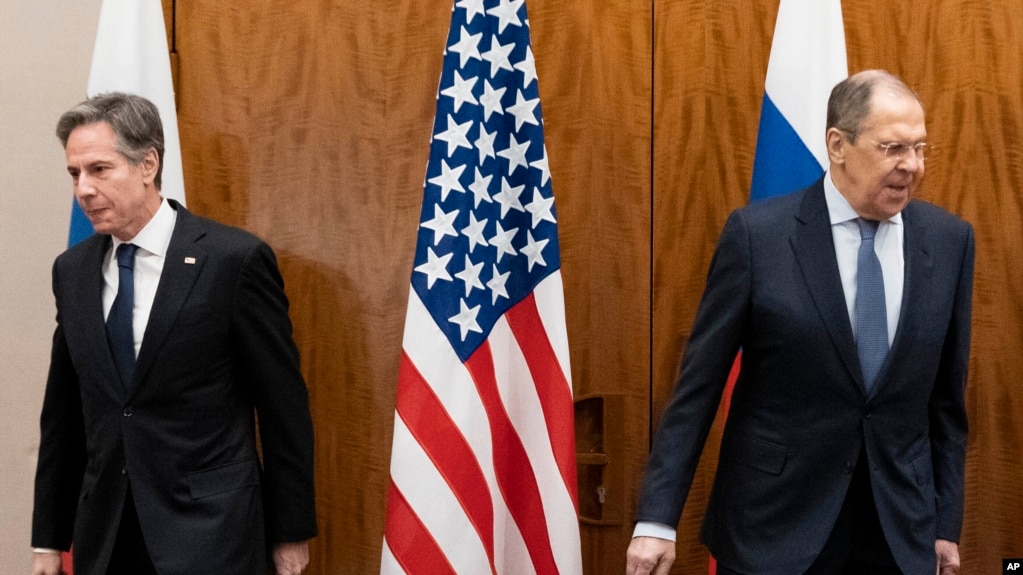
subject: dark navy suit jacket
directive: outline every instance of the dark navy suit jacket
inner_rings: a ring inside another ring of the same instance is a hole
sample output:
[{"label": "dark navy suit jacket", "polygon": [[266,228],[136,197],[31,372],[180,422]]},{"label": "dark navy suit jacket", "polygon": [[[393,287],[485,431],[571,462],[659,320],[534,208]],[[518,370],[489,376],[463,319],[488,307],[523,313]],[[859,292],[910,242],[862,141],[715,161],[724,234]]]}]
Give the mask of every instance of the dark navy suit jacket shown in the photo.
[{"label": "dark navy suit jacket", "polygon": [[962,525],[964,464],[967,428],[964,395],[969,347],[974,247],[972,226],[941,209],[915,200],[903,210],[905,275],[902,309],[892,347],[871,395],[866,392],[840,278],[822,180],[807,189],[736,210],[728,220],[720,238],[674,392],[657,433],[641,490],[637,520],[677,525],[734,356],[742,348],[741,375],[735,386],[720,451],[719,463],[702,530],[703,540],[721,564],[751,573],[789,575],[805,572],[823,547],[841,507],[859,454],[865,452],[881,525],[900,568],[908,574],[935,572],[934,539],[958,540]]},{"label": "dark navy suit jacket", "polygon": [[[111,243],[109,236],[96,235],[57,257],[53,270],[53,286],[57,307],[57,323],[41,420],[42,433],[36,483],[32,546],[65,549],[73,542],[76,575],[105,574],[129,481],[146,544],[160,573],[258,574],[267,571],[268,542],[301,541],[316,535],[313,493],[313,435],[306,388],[301,375],[282,280],[271,248],[251,234],[198,217],[173,202],[177,218],[132,381],[121,382],[107,342],[102,306],[102,260]],[[262,461],[257,453],[255,415],[258,411]]]}]

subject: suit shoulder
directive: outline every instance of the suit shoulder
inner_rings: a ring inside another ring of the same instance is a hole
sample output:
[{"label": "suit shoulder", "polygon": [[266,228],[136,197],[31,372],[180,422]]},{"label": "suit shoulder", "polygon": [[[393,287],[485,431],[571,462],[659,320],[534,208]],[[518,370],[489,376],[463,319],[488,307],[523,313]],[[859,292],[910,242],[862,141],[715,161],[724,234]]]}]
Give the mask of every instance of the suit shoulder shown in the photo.
[{"label": "suit shoulder", "polygon": [[742,216],[752,227],[769,226],[777,226],[783,221],[790,220],[798,213],[808,189],[803,189],[779,196],[769,198],[752,203],[737,209],[732,214]]},{"label": "suit shoulder", "polygon": [[56,257],[54,263],[54,267],[77,266],[79,263],[88,258],[97,251],[106,251],[110,236],[95,234],[70,247]]},{"label": "suit shoulder", "polygon": [[950,212],[944,208],[922,200],[912,200],[904,210],[904,216],[910,218],[925,222],[933,229],[944,230],[956,234],[972,233],[972,225],[964,219]]}]

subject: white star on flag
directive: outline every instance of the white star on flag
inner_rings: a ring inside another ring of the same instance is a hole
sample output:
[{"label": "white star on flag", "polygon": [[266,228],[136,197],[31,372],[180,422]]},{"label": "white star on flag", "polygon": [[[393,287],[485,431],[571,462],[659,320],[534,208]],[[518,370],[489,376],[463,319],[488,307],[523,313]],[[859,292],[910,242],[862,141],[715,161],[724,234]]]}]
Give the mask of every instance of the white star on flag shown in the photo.
[{"label": "white star on flag", "polygon": [[503,69],[509,71],[513,71],[513,67],[509,59],[510,52],[515,48],[515,44],[510,43],[502,46],[496,36],[492,38],[491,49],[481,55],[484,60],[490,62],[490,75],[492,78],[496,76],[499,70]]},{"label": "white star on flag", "polygon": [[534,57],[531,48],[527,47],[526,49],[524,58],[513,66],[514,68],[522,72],[524,77],[523,82],[523,87],[527,87],[537,78]]},{"label": "white star on flag", "polygon": [[543,249],[545,248],[549,240],[543,240],[535,241],[532,235],[531,231],[527,230],[527,245],[520,250],[528,257],[528,266],[531,271],[534,264],[539,264],[546,267],[546,262],[542,254]]},{"label": "white star on flag", "polygon": [[481,201],[489,203],[493,201],[488,191],[493,175],[488,175],[484,176],[481,172],[479,168],[476,168],[474,182],[468,186],[474,197],[474,208],[478,208]]},{"label": "white star on flag", "polygon": [[479,305],[469,308],[463,298],[460,302],[460,313],[449,318],[449,321],[458,325],[460,329],[461,339],[464,341],[469,332],[474,332],[481,333],[482,331],[476,319],[481,307]]},{"label": "white star on flag", "polygon": [[512,273],[510,272],[499,273],[496,263],[493,266],[493,275],[492,279],[488,281],[486,285],[492,291],[492,304],[496,304],[499,297],[508,298],[508,293],[505,286],[509,277]]},{"label": "white star on flag", "polygon": [[451,115],[448,115],[448,128],[443,132],[439,133],[434,136],[437,139],[446,142],[447,146],[447,156],[452,156],[457,147],[464,147],[468,149],[472,147],[468,140],[467,134],[472,125],[472,120],[459,124],[455,120]]},{"label": "white star on flag", "polygon": [[520,166],[527,167],[529,162],[526,159],[526,154],[532,142],[527,139],[520,143],[516,139],[514,134],[510,134],[508,147],[497,152],[497,155],[508,160],[509,164],[508,171],[508,176],[512,175],[516,167]]},{"label": "white star on flag", "polygon": [[507,254],[513,256],[518,254],[512,245],[514,237],[518,231],[518,228],[512,228],[509,230],[505,231],[499,221],[495,223],[496,231],[489,241],[490,245],[496,248],[496,252],[495,261],[500,263],[503,256]]},{"label": "white star on flag", "polygon": [[520,130],[522,125],[526,123],[537,125],[538,123],[535,117],[534,110],[539,102],[539,98],[527,100],[525,99],[520,89],[517,94],[517,99],[515,104],[506,110],[515,116],[516,131]]},{"label": "white star on flag", "polygon": [[450,46],[448,50],[458,53],[460,58],[460,68],[464,68],[471,58],[482,60],[478,45],[482,37],[482,33],[470,34],[466,28],[462,27],[460,40],[456,43]]},{"label": "white star on flag", "polygon": [[465,191],[459,180],[465,168],[463,164],[451,169],[445,160],[441,160],[441,165],[442,171],[441,175],[429,179],[428,182],[441,188],[441,200],[445,201],[448,194],[452,191],[456,191],[462,193]]},{"label": "white star on flag", "polygon": [[438,257],[432,248],[427,248],[428,254],[428,261],[416,267],[414,271],[422,273],[427,276],[427,287],[431,289],[437,279],[441,279],[451,281],[452,279],[446,268],[453,255],[452,253],[447,254],[442,257]]},{"label": "white star on flag", "polygon": [[493,8],[487,9],[487,15],[497,16],[499,19],[499,33],[503,33],[509,24],[517,26],[521,26],[522,23],[518,15],[519,8],[523,5],[525,0],[500,0],[499,5]]},{"label": "white star on flag", "polygon": [[493,88],[488,80],[484,80],[484,92],[479,100],[484,108],[484,120],[489,122],[491,114],[496,113],[503,114],[504,112],[501,102],[507,89],[505,86],[497,89]]},{"label": "white star on flag", "polygon": [[473,88],[479,78],[473,77],[464,80],[456,69],[455,74],[454,85],[442,90],[441,94],[452,98],[454,103],[454,111],[458,112],[462,104],[468,102],[474,104],[479,103],[473,93]]},{"label": "white star on flag", "polygon": [[496,158],[494,147],[494,142],[496,138],[497,132],[488,132],[485,126],[481,124],[478,138],[472,143],[477,147],[479,156],[479,166],[483,164],[486,158]]},{"label": "white star on flag", "polygon": [[485,289],[480,277],[485,263],[474,264],[467,254],[465,257],[465,265],[462,271],[455,274],[455,277],[463,281],[465,285],[465,297],[469,297],[473,289]]},{"label": "white star on flag", "polygon": [[519,211],[525,211],[519,198],[526,185],[515,186],[511,186],[507,178],[502,178],[501,182],[502,190],[492,198],[499,203],[501,207],[501,217],[505,217],[510,209],[515,209]]},{"label": "white star on flag", "polygon": [[557,223],[552,213],[554,202],[553,197],[549,198],[543,197],[539,189],[534,188],[533,201],[525,206],[526,211],[532,214],[532,223],[531,227],[535,229],[541,221],[547,221],[553,223]]},{"label": "white star on flag", "polygon": [[437,49],[444,54],[429,152],[400,359],[385,530],[380,567],[381,575],[434,575],[438,573],[539,574],[582,575],[579,532],[571,373],[565,323],[557,213],[544,139],[542,112],[525,0],[454,0],[447,40]]},{"label": "white star on flag", "polygon": [[467,23],[471,24],[477,14],[481,16],[485,16],[484,4],[484,0],[459,0],[455,3],[457,8],[462,8],[466,10],[466,19]]},{"label": "white star on flag", "polygon": [[541,186],[545,186],[550,178],[550,173],[548,164],[548,160],[546,148],[543,151],[543,155],[540,159],[530,162],[529,166],[537,169],[541,171],[541,178],[540,182]]},{"label": "white star on flag", "polygon": [[477,221],[475,212],[469,212],[470,224],[462,229],[462,234],[468,238],[468,250],[471,254],[477,245],[487,246],[488,242],[483,237],[485,227],[489,220],[485,218],[481,221]]},{"label": "white star on flag", "polygon": [[438,245],[443,237],[447,235],[458,237],[458,235],[454,228],[454,222],[459,214],[459,210],[455,209],[450,212],[445,213],[439,204],[434,204],[434,215],[433,219],[423,222],[420,226],[434,231],[434,246]]}]

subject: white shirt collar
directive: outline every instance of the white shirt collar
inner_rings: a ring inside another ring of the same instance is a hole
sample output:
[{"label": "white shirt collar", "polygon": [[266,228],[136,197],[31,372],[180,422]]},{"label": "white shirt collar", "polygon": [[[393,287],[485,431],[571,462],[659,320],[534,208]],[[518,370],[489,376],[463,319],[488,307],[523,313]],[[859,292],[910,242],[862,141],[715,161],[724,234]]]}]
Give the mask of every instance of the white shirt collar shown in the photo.
[{"label": "white shirt collar", "polygon": [[[826,202],[828,207],[830,221],[831,225],[840,224],[851,220],[855,220],[860,217],[845,198],[839,191],[835,185],[832,179],[830,170],[828,170],[823,182]],[[885,221],[894,224],[901,224],[903,219],[900,212]]]},{"label": "white shirt collar", "polygon": [[[176,221],[176,212],[165,198],[161,198],[160,206],[152,218],[135,237],[131,239],[130,243],[134,244],[145,251],[160,257],[165,257],[172,236]],[[114,251],[121,243],[126,243],[112,236]]]}]

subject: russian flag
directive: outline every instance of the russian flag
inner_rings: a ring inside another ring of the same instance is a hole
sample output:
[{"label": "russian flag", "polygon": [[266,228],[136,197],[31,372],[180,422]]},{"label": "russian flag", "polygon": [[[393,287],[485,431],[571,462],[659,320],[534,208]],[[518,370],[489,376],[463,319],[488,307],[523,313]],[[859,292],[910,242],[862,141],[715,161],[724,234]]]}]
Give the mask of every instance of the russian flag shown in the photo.
[{"label": "russian flag", "polygon": [[[103,93],[118,91],[140,95],[152,101],[159,109],[163,125],[165,150],[162,177],[162,195],[185,204],[184,183],[173,85],[163,10],[160,0],[103,0],[101,8],[86,95],[90,97]],[[68,243],[69,247],[94,234],[92,226],[76,202],[73,202]]]},{"label": "russian flag", "polygon": [[[750,202],[785,194],[808,186],[822,176],[828,164],[825,140],[827,105],[832,87],[848,76],[844,29],[840,0],[781,0],[767,70],[750,194]],[[730,373],[724,396],[726,414],[730,403],[731,393],[740,372],[741,350]],[[716,563],[711,556],[709,570],[710,575],[716,574]]]},{"label": "russian flag", "polygon": [[840,0],[781,0],[768,65],[754,163],[750,197],[751,202],[790,192],[810,185],[822,175],[828,164],[825,140],[827,102],[832,88],[848,75],[843,21]]}]

